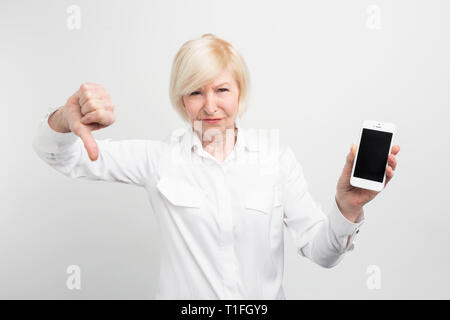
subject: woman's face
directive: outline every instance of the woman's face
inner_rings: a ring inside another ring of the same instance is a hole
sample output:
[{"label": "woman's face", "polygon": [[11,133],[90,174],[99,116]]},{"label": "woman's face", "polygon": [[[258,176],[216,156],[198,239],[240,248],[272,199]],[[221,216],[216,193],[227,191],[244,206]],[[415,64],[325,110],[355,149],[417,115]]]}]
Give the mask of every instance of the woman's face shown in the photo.
[{"label": "woman's face", "polygon": [[[183,96],[183,100],[186,111],[194,128],[199,128],[193,125],[195,121],[201,121],[203,133],[210,129],[214,129],[224,133],[226,129],[234,129],[235,120],[238,113],[239,97],[239,90],[236,82],[231,72],[227,68],[223,73],[206,86]],[[208,120],[219,120],[217,121],[206,121]]]}]

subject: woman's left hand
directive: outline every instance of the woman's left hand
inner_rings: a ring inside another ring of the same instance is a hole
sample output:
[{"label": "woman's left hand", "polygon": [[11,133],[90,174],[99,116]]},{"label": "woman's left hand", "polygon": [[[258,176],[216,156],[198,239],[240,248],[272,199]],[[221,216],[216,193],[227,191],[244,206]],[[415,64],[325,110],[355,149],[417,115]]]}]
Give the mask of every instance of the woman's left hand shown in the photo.
[{"label": "woman's left hand", "polygon": [[[343,215],[352,222],[355,222],[362,213],[362,207],[376,196],[380,191],[376,191],[355,187],[349,184],[354,161],[356,154],[356,145],[352,143],[351,150],[347,156],[345,165],[337,184],[336,202]],[[395,169],[397,164],[396,156],[400,150],[400,146],[394,145],[391,150],[391,152],[388,157],[388,165],[386,169],[386,176],[384,188],[385,188],[387,183],[393,178]]]}]

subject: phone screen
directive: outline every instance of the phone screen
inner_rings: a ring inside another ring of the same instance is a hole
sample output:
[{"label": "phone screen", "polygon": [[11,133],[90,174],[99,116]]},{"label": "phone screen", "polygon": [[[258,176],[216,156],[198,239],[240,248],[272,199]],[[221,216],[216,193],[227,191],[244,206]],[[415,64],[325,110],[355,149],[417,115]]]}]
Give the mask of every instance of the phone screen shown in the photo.
[{"label": "phone screen", "polygon": [[371,180],[379,182],[383,182],[391,141],[393,134],[390,132],[386,132],[363,128],[359,149],[354,171],[354,177]]}]

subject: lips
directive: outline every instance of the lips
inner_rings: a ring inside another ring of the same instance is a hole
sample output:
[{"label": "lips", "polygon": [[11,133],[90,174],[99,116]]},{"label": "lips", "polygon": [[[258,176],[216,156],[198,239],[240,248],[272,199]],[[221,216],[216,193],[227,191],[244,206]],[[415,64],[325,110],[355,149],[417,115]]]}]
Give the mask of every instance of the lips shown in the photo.
[{"label": "lips", "polygon": [[222,119],[217,119],[217,118],[215,119],[205,119],[201,120],[209,124],[213,124],[218,122]]}]

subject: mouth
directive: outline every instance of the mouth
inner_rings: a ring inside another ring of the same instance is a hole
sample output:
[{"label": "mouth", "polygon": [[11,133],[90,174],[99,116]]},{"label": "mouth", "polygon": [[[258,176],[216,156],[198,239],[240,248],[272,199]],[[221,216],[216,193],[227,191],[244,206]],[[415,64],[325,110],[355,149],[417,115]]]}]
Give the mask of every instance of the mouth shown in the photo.
[{"label": "mouth", "polygon": [[217,118],[215,119],[202,119],[202,121],[207,123],[210,124],[214,124],[220,121],[221,120],[223,119]]}]

